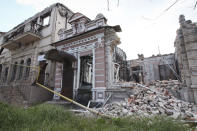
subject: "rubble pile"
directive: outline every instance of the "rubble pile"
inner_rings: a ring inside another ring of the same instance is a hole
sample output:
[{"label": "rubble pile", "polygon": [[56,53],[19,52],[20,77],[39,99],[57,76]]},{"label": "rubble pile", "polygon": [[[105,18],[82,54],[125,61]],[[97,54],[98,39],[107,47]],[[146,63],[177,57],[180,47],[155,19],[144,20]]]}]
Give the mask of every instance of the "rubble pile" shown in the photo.
[{"label": "rubble pile", "polygon": [[169,80],[165,80],[161,81],[157,80],[155,81],[154,81],[151,83],[150,83],[149,87],[163,88],[173,90],[179,90],[185,87],[183,84],[182,84],[177,80],[171,80],[167,81]]},{"label": "rubble pile", "polygon": [[[195,105],[192,103],[185,102],[177,99],[167,90],[164,88],[157,88],[147,87],[143,85],[137,84],[136,83],[135,91],[136,92],[124,101],[120,102],[115,102],[105,105],[103,108],[97,109],[101,112],[107,115],[115,117],[120,117],[133,115],[144,116],[148,116],[157,115],[157,114],[170,116],[176,119],[178,118],[186,120],[197,120],[197,115],[195,111],[196,109]],[[165,88],[169,86],[170,82],[166,83],[159,83],[160,87],[164,85],[161,84],[165,84]]]},{"label": "rubble pile", "polygon": [[148,86],[149,88],[153,88],[154,89],[155,87],[158,91],[163,92],[164,90],[164,89],[169,91],[169,92],[173,94],[173,96],[174,96],[178,99],[184,100],[185,99],[183,94],[185,89],[186,89],[186,85],[184,85],[177,80],[172,80],[166,81],[168,80],[158,81],[159,80],[155,81],[149,84]]}]

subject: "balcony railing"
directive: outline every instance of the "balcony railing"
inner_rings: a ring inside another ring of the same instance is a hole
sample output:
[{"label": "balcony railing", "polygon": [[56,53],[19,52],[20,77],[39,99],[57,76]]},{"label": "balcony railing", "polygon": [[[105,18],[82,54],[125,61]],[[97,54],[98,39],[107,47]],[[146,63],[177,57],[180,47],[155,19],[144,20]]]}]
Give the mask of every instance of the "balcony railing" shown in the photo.
[{"label": "balcony railing", "polygon": [[25,25],[15,29],[12,29],[15,31],[12,31],[12,32],[5,35],[4,38],[4,44],[3,42],[2,47],[9,48],[10,48],[11,44],[13,46],[14,43],[21,43],[21,44],[25,43],[29,43],[33,41],[37,40],[41,38],[40,29],[41,31],[42,26],[34,22],[30,22]]}]

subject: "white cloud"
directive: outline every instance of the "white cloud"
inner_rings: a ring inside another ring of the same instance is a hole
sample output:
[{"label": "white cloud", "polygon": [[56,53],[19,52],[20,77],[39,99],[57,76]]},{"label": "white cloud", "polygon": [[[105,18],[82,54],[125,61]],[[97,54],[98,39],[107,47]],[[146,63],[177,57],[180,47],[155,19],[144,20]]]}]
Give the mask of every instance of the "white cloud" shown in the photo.
[{"label": "white cloud", "polygon": [[[178,22],[178,18],[180,14],[185,14],[187,19],[191,19],[197,21],[195,14],[197,10],[193,10],[192,4],[193,6],[196,0],[181,0],[173,7],[168,11],[164,13],[157,19],[155,19],[159,15],[176,0],[166,1],[168,0],[159,0],[161,1],[155,0],[150,1],[148,0],[120,0],[119,6],[117,7],[117,0],[110,0],[110,11],[107,10],[107,0],[16,0],[17,3],[25,5],[30,5],[39,11],[56,2],[59,2],[64,4],[69,8],[75,12],[80,12],[92,19],[94,19],[96,15],[101,12],[107,17],[109,25],[115,25],[119,24],[122,28],[123,32],[119,33],[122,43],[120,46],[126,52],[129,59],[136,58],[138,53],[142,53],[146,56],[150,56],[158,53],[158,46],[160,47],[161,53],[167,53],[174,52],[174,40],[176,35],[176,31],[179,26]],[[155,20],[149,20],[145,18],[153,19]]]}]

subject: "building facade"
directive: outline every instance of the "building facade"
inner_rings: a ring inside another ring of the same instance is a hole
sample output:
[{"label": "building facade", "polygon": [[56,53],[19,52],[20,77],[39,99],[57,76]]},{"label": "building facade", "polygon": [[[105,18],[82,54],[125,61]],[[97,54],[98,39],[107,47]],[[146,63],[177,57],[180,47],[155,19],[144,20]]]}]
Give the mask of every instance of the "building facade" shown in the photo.
[{"label": "building facade", "polygon": [[132,80],[139,83],[142,82],[140,83],[148,84],[156,80],[160,80],[179,79],[179,75],[177,66],[174,54],[167,54],[165,55],[159,55],[146,58],[145,59],[143,55],[139,55],[138,54],[139,58],[135,60],[130,60],[128,65],[130,70],[130,80]]},{"label": "building facade", "polygon": [[[58,53],[51,55],[49,51],[47,54],[47,58],[56,61],[55,90],[63,93],[63,95],[68,96],[80,102],[85,104],[89,101],[103,102],[107,95],[107,90],[113,88],[113,84],[115,83],[117,78],[115,77],[116,73],[116,69],[119,65],[115,62],[116,58],[115,55],[120,55],[122,62],[125,57],[120,54],[123,52],[117,52],[118,47],[117,46],[120,42],[119,38],[116,34],[116,32],[120,32],[121,30],[120,26],[107,26],[107,20],[102,14],[98,14],[94,20],[91,20],[84,15],[80,13],[75,13],[68,21],[72,28],[70,29],[60,29],[58,33],[60,41],[56,42],[52,44],[57,50],[56,52],[65,52],[73,56],[75,59],[74,61],[70,61],[65,59],[61,61],[53,56],[57,56]],[[54,99],[59,99],[59,96],[54,96]],[[66,59],[66,53],[64,57]]]},{"label": "building facade", "polygon": [[[18,88],[17,91],[23,93],[24,99],[30,102],[42,101],[50,98],[52,94],[45,91],[32,85],[38,75],[38,70],[37,66],[41,68],[39,82],[51,88],[54,88],[54,81],[55,63],[51,61],[44,59],[43,55],[50,49],[54,48],[51,44],[58,40],[58,31],[62,28],[70,28],[67,22],[69,18],[74,13],[65,6],[61,4],[57,3],[58,4],[54,4],[26,20],[22,23],[15,27],[11,30],[3,34],[0,38],[0,46],[2,51],[0,57],[0,89],[2,93],[5,97],[5,101],[12,98],[7,98],[14,89]],[[3,91],[9,90],[7,94]],[[13,91],[13,95],[18,93],[14,92]]]},{"label": "building facade", "polygon": [[[126,53],[116,46],[120,44],[120,40],[116,33],[121,31],[120,26],[111,26],[107,25],[107,19],[102,14],[98,14],[94,20],[91,20],[83,14],[73,12],[65,6],[59,3],[56,3],[36,14],[35,16],[31,17],[8,32],[0,36],[0,46],[2,51],[0,57],[0,81],[1,79],[0,88],[0,99],[5,101],[17,99],[16,94],[22,95],[24,100],[30,103],[39,102],[49,100],[60,100],[61,98],[48,92],[44,89],[35,85],[35,81],[48,87],[58,92],[83,104],[85,104],[89,101],[103,102],[108,94],[108,90],[112,91],[115,90],[116,84],[118,81],[126,79],[123,61],[126,61]],[[16,95],[10,95],[16,97],[9,98],[10,93]],[[41,68],[39,72],[37,67]]]}]

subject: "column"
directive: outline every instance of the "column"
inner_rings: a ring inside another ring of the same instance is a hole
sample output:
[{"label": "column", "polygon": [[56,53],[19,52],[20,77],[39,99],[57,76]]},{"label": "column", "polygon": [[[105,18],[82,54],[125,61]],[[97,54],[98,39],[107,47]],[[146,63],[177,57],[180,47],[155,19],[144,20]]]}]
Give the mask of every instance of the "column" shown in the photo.
[{"label": "column", "polygon": [[77,89],[78,89],[80,85],[79,86],[80,82],[80,63],[81,65],[80,58],[80,53],[78,53],[77,63],[78,61],[77,66],[78,66],[77,69]]},{"label": "column", "polygon": [[[62,81],[63,67],[63,63],[56,62],[56,66],[55,77],[55,86],[54,91],[60,93],[61,93],[62,85]],[[53,99],[55,100],[59,100],[60,98],[61,97],[57,95],[55,93]]]},{"label": "column", "polygon": [[92,100],[93,100],[97,99],[95,97],[95,90],[94,92],[95,86],[95,48],[92,49],[93,60],[92,58],[93,67],[93,71],[92,74],[93,72],[92,79]]}]

